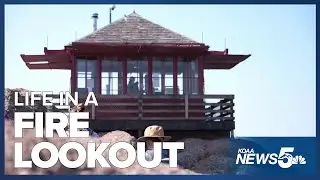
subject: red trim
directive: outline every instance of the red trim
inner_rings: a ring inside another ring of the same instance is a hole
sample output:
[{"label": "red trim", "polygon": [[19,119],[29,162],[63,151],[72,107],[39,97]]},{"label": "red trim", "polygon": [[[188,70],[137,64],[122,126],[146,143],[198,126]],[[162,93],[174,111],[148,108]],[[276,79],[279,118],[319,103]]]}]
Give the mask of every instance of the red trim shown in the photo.
[{"label": "red trim", "polygon": [[77,90],[77,62],[74,54],[73,51],[70,51],[71,58],[72,64],[71,70],[73,75],[72,78],[72,94],[74,94]]},{"label": "red trim", "polygon": [[97,93],[101,95],[101,91],[102,77],[102,61],[103,57],[99,56],[98,59],[97,70],[98,74],[96,78],[98,79],[96,79],[97,83]]},{"label": "red trim", "polygon": [[69,49],[55,50],[48,50],[46,46],[44,49],[44,54],[47,55],[61,55],[66,54]]},{"label": "red trim", "polygon": [[204,93],[204,77],[203,62],[203,56],[200,56],[197,61],[198,63],[198,93],[201,95],[205,94]]},{"label": "red trim", "polygon": [[191,67],[190,58],[188,57],[186,57],[187,61],[185,63],[187,64],[186,73],[186,84],[187,92],[186,90],[187,94],[190,94],[190,76],[191,78],[190,71],[190,65]]},{"label": "red trim", "polygon": [[42,62],[55,63],[62,62],[60,63],[65,63],[70,62],[68,57],[67,54],[53,55],[26,55],[22,54],[20,55],[24,62],[28,63],[37,62]]},{"label": "red trim", "polygon": [[228,49],[223,50],[225,51],[209,51],[204,54],[206,55],[227,55],[228,53]]},{"label": "red trim", "polygon": [[123,57],[122,65],[123,75],[122,83],[123,85],[123,95],[126,95],[127,93],[127,58],[125,57]]},{"label": "red trim", "polygon": [[245,60],[251,56],[252,55],[204,55],[203,58],[203,64],[204,62],[203,68],[206,69],[230,69],[232,68],[241,62]]},{"label": "red trim", "polygon": [[159,47],[163,47],[167,46],[172,47],[193,47],[197,46],[204,47],[209,47],[202,43],[148,43],[150,44],[142,43],[107,43],[89,42],[74,42],[73,41],[72,46],[79,45],[83,45],[100,46],[136,46],[146,46]]},{"label": "red trim", "polygon": [[178,79],[177,81],[178,71],[177,73],[178,69],[178,62],[177,57],[174,57],[173,62],[173,89],[174,95],[178,95]]},{"label": "red trim", "polygon": [[102,45],[80,44],[75,44],[74,46],[77,50],[76,54],[82,56],[83,54],[87,54],[94,55],[103,54],[107,56],[115,56],[119,55],[134,56],[140,56],[142,55],[147,56],[151,55],[152,56],[165,55],[169,56],[174,55],[192,55],[197,56],[201,55],[206,52],[207,52],[208,48],[209,47],[203,46],[165,46],[135,45],[127,45],[119,44],[111,46]]},{"label": "red trim", "polygon": [[153,95],[153,83],[152,79],[153,80],[152,76],[153,72],[152,71],[153,67],[152,62],[153,58],[154,57],[150,56],[148,58],[148,83],[147,81],[148,85],[148,95]]},{"label": "red trim", "polygon": [[48,63],[34,64],[26,63],[26,66],[30,69],[40,70],[47,69],[54,69],[69,70],[71,69],[71,65],[73,64],[69,63]]},{"label": "red trim", "polygon": [[[85,86],[86,92],[88,92],[87,81],[87,59],[85,59]],[[78,60],[77,59],[77,61],[78,61]]]}]

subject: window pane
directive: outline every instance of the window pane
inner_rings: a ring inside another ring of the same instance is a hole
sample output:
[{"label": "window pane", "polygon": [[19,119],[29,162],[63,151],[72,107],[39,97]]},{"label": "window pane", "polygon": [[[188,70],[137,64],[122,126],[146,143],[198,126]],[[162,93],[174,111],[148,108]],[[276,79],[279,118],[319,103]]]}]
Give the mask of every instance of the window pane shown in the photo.
[{"label": "window pane", "polygon": [[164,66],[163,64],[164,69],[165,81],[165,89],[164,93],[167,94],[173,94],[173,58],[165,58],[164,61]]},{"label": "window pane", "polygon": [[135,94],[133,95],[142,94],[146,94],[147,92],[148,87],[146,82],[145,79],[148,79],[148,63],[146,58],[139,58],[135,59],[128,59],[127,66],[128,73],[127,76],[128,79],[127,80],[128,85],[127,86],[127,90],[128,94]]},{"label": "window pane", "polygon": [[86,94],[87,92],[87,88],[85,86],[85,78],[83,77],[78,77],[77,80],[77,92],[80,94]]},{"label": "window pane", "polygon": [[178,84],[179,94],[198,94],[198,64],[196,59],[189,60],[191,59],[189,58],[179,58],[178,61]]},{"label": "window pane", "polygon": [[98,61],[96,60],[87,60],[87,64],[86,62],[87,68],[87,86],[88,92],[93,92],[97,93],[97,67]]},{"label": "window pane", "polygon": [[185,62],[181,59],[179,59],[178,62],[178,69],[177,71],[178,75],[177,79],[178,83],[178,90],[179,94],[183,94],[187,93],[187,80],[186,82],[187,78],[187,62]]},{"label": "window pane", "polygon": [[122,67],[122,63],[121,61],[117,61],[117,59],[112,57],[105,57],[103,61],[102,62],[102,71],[101,78],[102,76],[101,84],[102,82],[101,89],[102,94],[113,95],[117,95],[122,94],[122,79],[123,75],[122,74],[123,72]]},{"label": "window pane", "polygon": [[77,77],[85,77],[86,67],[86,61],[83,59],[78,59],[77,62]]},{"label": "window pane", "polygon": [[190,65],[190,84],[189,82],[190,86],[190,94],[194,94],[194,95],[198,94],[198,64],[196,59],[192,59],[194,60],[191,60]]},{"label": "window pane", "polygon": [[161,76],[161,74],[163,69],[162,67],[162,63],[161,58],[157,58],[156,56],[153,60],[152,65],[152,69],[153,75],[152,73],[153,89],[154,87],[153,91],[153,95],[158,95],[162,94]]},{"label": "window pane", "polygon": [[93,77],[97,77],[97,67],[98,61],[96,60],[87,60],[87,76]]}]

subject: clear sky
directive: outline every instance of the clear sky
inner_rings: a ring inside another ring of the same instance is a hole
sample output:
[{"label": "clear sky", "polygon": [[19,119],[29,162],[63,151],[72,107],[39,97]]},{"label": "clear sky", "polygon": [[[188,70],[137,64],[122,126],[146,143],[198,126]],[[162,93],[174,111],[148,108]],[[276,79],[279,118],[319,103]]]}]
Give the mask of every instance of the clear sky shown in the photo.
[{"label": "clear sky", "polygon": [[[236,125],[235,136],[316,136],[316,7],[312,5],[260,5],[189,5],[182,6],[166,5],[152,6],[118,5],[113,14],[113,20],[121,18],[126,14],[130,14],[134,10],[139,14],[147,19],[201,42],[203,33],[203,42],[211,46],[211,50],[223,50],[227,46],[231,54],[253,54],[249,59],[230,70],[214,70],[205,72],[205,89],[207,94],[235,94]],[[5,87],[12,88],[20,87],[32,90],[45,90],[54,91],[69,90],[70,80],[70,72],[58,70],[29,70],[20,58],[20,54],[43,54],[43,49],[47,44],[47,34],[48,36],[48,49],[61,49],[67,44],[92,32],[92,23],[91,14],[97,12],[99,16],[98,26],[101,27],[109,23],[109,5],[92,6],[84,5],[46,5],[6,5],[5,10]]]}]

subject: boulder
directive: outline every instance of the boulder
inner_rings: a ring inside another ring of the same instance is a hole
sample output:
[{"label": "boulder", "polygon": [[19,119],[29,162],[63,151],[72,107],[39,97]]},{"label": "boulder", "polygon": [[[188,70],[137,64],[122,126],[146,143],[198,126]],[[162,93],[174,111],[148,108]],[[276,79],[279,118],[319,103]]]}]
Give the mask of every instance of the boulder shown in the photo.
[{"label": "boulder", "polygon": [[[117,131],[109,133],[105,136],[100,139],[98,138],[61,138],[57,137],[49,138],[35,138],[35,130],[32,129],[24,130],[23,134],[23,138],[14,138],[14,129],[12,121],[6,121],[5,124],[5,174],[17,175],[56,174],[81,174],[85,175],[100,174],[164,174],[198,174],[189,170],[185,170],[180,168],[170,168],[167,164],[162,164],[156,168],[151,169],[143,168],[137,163],[127,168],[121,169],[113,167],[109,168],[95,167],[97,168],[86,168],[85,166],[86,162],[83,166],[73,169],[67,168],[59,162],[54,166],[50,168],[46,169],[41,169],[34,165],[32,168],[26,169],[18,168],[14,168],[14,142],[23,142],[23,160],[31,160],[31,151],[34,145],[40,142],[50,142],[54,144],[58,147],[61,147],[64,143],[69,142],[79,142],[85,147],[87,146],[87,142],[95,142],[97,146],[102,142],[110,142],[114,143],[119,141],[123,141],[130,142],[134,139],[129,135],[122,131]],[[46,150],[42,150],[40,153],[40,157],[42,160],[46,160],[50,158],[50,153]],[[73,160],[78,157],[77,152],[73,150],[69,150],[67,154],[69,160]],[[106,156],[106,153],[102,154]]]}]

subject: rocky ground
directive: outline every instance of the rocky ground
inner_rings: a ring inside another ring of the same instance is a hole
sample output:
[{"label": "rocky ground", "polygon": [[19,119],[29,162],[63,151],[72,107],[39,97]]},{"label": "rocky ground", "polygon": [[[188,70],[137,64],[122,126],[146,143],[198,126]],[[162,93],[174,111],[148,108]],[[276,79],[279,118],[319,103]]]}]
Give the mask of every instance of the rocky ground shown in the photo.
[{"label": "rocky ground", "polygon": [[[23,160],[31,160],[30,156],[32,147],[37,143],[42,142],[50,142],[59,147],[63,144],[69,141],[77,141],[84,145],[89,141],[98,144],[102,142],[109,142],[113,143],[121,141],[129,142],[132,144],[136,143],[136,138],[123,131],[112,131],[99,138],[35,138],[35,130],[24,130],[24,138],[14,138],[13,121],[5,121],[5,173],[8,174],[155,174],[187,174],[191,175],[202,174],[247,174],[253,171],[252,168],[243,166],[235,166],[235,155],[240,145],[229,139],[210,140],[194,139],[190,139],[180,140],[185,142],[185,149],[178,153],[178,163],[182,168],[169,168],[167,164],[162,164],[158,167],[153,169],[146,169],[137,164],[125,169],[111,168],[101,168],[90,169],[83,167],[76,169],[68,169],[58,162],[54,167],[47,169],[40,169],[35,166],[30,169],[17,169],[13,168],[14,156],[13,146],[14,142],[23,142]],[[38,111],[42,112],[51,111],[55,111],[54,107],[44,107],[39,104],[34,108],[29,107],[17,108],[13,104],[14,91],[19,91],[22,95],[28,90],[22,89],[5,89],[5,107],[9,117],[9,119],[13,119],[14,111]],[[46,151],[41,151],[41,158],[48,159],[51,154]],[[69,150],[68,157],[72,159],[77,157],[77,153]],[[126,154],[123,152],[119,152],[118,157],[121,159],[126,158]]]}]

